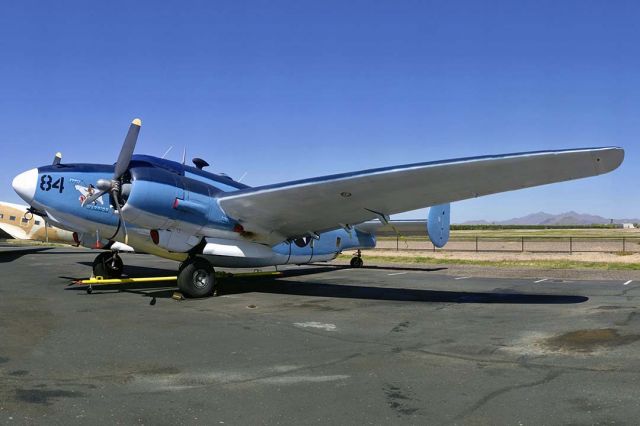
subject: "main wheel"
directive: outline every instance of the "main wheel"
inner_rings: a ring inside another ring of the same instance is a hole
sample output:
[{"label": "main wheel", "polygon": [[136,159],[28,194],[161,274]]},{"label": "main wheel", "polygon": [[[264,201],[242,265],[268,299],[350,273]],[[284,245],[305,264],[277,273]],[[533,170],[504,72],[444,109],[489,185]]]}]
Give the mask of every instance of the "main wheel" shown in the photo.
[{"label": "main wheel", "polygon": [[350,266],[354,268],[359,268],[363,266],[363,261],[361,257],[353,257],[350,262]]},{"label": "main wheel", "polygon": [[178,273],[177,283],[180,290],[183,294],[189,297],[196,298],[210,296],[217,296],[218,290],[215,278],[215,272],[213,267],[206,260],[199,258],[185,261]]},{"label": "main wheel", "polygon": [[96,257],[93,263],[93,276],[101,276],[106,279],[119,278],[122,276],[123,268],[123,261],[117,253],[109,252],[103,252]]}]

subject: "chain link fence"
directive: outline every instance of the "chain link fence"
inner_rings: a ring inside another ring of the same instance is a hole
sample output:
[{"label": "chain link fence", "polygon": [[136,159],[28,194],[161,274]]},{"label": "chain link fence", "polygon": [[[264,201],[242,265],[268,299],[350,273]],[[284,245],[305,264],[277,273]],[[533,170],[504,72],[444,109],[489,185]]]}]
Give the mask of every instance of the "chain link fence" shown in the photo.
[{"label": "chain link fence", "polygon": [[427,237],[398,237],[382,237],[378,239],[376,248],[390,250],[412,250],[486,252],[539,252],[543,253],[608,252],[640,253],[640,237],[581,237],[571,236],[561,237],[549,236],[545,237],[533,236],[509,237],[486,237],[482,236],[470,237],[452,237],[444,248],[436,248]]}]

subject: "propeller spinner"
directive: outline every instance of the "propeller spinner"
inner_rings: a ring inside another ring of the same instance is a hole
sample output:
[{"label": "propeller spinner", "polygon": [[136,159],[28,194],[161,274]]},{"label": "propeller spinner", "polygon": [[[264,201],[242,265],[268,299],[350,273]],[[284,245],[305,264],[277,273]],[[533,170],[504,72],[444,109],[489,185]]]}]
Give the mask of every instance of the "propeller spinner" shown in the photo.
[{"label": "propeller spinner", "polygon": [[114,174],[111,180],[103,179],[99,179],[96,186],[100,190],[84,200],[83,205],[94,202],[107,193],[111,194],[115,204],[116,210],[119,215],[118,229],[112,238],[118,233],[121,224],[123,226],[125,235],[125,244],[128,244],[128,235],[125,222],[122,215],[120,202],[121,188],[121,179],[128,169],[130,164],[142,123],[140,119],[137,118],[132,121],[122,147],[114,168]]}]

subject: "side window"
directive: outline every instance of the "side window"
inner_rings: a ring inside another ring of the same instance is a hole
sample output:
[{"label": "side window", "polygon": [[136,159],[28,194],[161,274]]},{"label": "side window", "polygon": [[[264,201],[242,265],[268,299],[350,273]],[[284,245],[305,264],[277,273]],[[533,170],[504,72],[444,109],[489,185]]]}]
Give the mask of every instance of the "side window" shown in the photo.
[{"label": "side window", "polygon": [[340,248],[341,241],[341,237],[337,237],[336,240],[336,248]]}]

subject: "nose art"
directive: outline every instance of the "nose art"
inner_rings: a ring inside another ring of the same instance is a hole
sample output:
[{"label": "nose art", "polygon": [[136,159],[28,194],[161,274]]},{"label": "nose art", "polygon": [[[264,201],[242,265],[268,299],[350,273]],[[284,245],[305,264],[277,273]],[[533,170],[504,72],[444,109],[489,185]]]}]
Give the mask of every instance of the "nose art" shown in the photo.
[{"label": "nose art", "polygon": [[22,199],[28,203],[32,201],[35,195],[38,175],[38,170],[39,169],[35,168],[21,173],[14,178],[12,184],[13,188],[16,192]]}]

